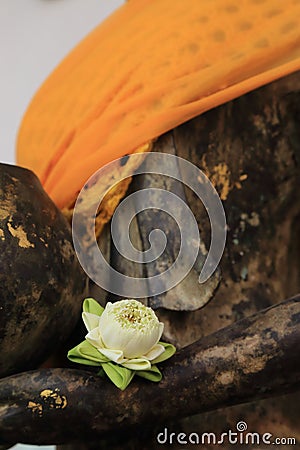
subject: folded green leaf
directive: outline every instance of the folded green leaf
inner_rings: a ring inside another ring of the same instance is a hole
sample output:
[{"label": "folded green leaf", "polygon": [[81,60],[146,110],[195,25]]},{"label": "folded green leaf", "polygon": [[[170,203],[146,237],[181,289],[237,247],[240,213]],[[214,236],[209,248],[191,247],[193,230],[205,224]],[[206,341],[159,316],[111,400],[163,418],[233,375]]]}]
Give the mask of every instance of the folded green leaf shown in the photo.
[{"label": "folded green leaf", "polygon": [[165,349],[165,351],[159,356],[153,360],[152,359],[151,364],[156,364],[164,361],[172,356],[173,356],[176,351],[176,349],[172,344],[166,343],[160,341],[159,344],[163,345]]},{"label": "folded green leaf", "polygon": [[135,372],[113,363],[110,362],[102,364],[102,367],[105,372],[110,379],[119,389],[124,390],[125,390],[133,378],[135,374]]},{"label": "folded green leaf", "polygon": [[110,360],[103,355],[94,347],[87,341],[85,340],[69,351],[67,356],[71,361],[76,363],[94,366],[98,366],[105,362]]},{"label": "folded green leaf", "polygon": [[83,312],[86,312],[94,314],[99,316],[103,313],[104,309],[95,299],[91,298],[86,298],[83,303]]},{"label": "folded green leaf", "polygon": [[157,382],[161,381],[162,377],[162,375],[159,369],[154,365],[152,365],[151,369],[149,369],[145,371],[136,371],[136,375],[146,379],[150,381]]}]

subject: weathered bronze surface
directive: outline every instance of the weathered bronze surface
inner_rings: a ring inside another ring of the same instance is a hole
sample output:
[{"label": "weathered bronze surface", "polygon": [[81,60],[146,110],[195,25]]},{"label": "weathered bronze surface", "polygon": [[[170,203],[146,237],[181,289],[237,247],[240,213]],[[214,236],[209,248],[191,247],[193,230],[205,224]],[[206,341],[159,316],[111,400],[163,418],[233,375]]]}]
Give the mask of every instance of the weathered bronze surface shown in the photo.
[{"label": "weathered bronze surface", "polygon": [[66,340],[78,321],[83,297],[86,291],[86,278],[78,263],[73,247],[70,227],[62,214],[46,194],[37,178],[31,171],[15,166],[0,164],[0,337],[0,375],[3,376],[36,367],[52,353]]},{"label": "weathered bronze surface", "polygon": [[177,353],[171,360],[162,365],[164,379],[158,384],[142,382],[134,382],[123,392],[117,390],[114,386],[86,371],[67,369],[47,369],[28,372],[2,379],[0,383],[0,405],[1,437],[2,441],[12,442],[17,438],[20,442],[43,443],[64,443],[100,437],[110,431],[120,431],[127,427],[151,424],[158,425],[174,419],[227,406],[294,390],[300,388],[300,367],[298,353],[293,351],[300,339],[300,296],[262,311],[200,340]]},{"label": "weathered bronze surface", "polygon": [[[135,436],[126,448],[155,448],[155,430],[150,431],[143,442],[145,423],[162,425],[171,419],[176,421],[174,426],[182,431],[222,431],[234,426],[237,421],[244,418],[253,431],[278,431],[278,435],[300,437],[296,423],[298,394],[258,401],[180,420],[179,418],[197,413],[299,389],[299,297],[277,306],[282,299],[292,297],[300,291],[299,242],[300,205],[299,200],[300,128],[300,74],[294,74],[257,90],[213,110],[185,124],[160,138],[154,147],[160,151],[172,143],[174,153],[191,161],[206,173],[217,189],[224,205],[228,226],[228,238],[221,264],[221,282],[208,303],[202,308],[195,311],[170,311],[160,307],[157,312],[165,323],[165,339],[184,349],[162,367],[164,378],[159,385],[134,381],[124,393],[89,373],[76,370],[56,369],[22,374],[0,381],[1,417],[0,435],[3,441],[23,441],[41,443],[76,442],[71,448],[81,448],[79,442],[91,442],[100,435],[104,448],[113,448],[103,433],[113,430],[114,436],[124,440],[114,448],[125,448],[124,439],[117,431],[127,424],[133,425]],[[205,246],[209,249],[210,227],[206,215],[201,205],[186,188],[184,194],[196,217]],[[59,408],[54,407],[55,399],[45,399],[41,394],[46,388],[61,398]],[[93,289],[99,300],[103,300],[103,294]],[[100,448],[99,439],[96,444],[84,448]],[[187,300],[194,289],[185,292]],[[166,298],[154,299],[163,303]],[[144,238],[138,238],[142,246]]]}]

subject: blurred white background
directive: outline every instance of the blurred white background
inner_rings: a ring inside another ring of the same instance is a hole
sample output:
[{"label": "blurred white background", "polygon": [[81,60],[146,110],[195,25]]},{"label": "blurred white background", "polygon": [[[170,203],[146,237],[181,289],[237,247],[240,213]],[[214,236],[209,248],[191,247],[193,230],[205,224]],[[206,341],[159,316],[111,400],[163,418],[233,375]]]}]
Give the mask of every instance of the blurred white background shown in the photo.
[{"label": "blurred white background", "polygon": [[68,52],[91,30],[115,9],[125,2],[121,0],[0,0],[0,59],[1,63],[0,76],[0,162],[15,162],[15,143],[17,131],[23,114],[33,95],[45,78]]},{"label": "blurred white background", "polygon": [[[47,76],[66,54],[91,30],[115,9],[125,2],[120,0],[4,0],[0,0],[0,59],[1,63],[0,78],[0,162],[15,163],[15,146],[16,136],[23,113],[36,90]],[[51,450],[55,448],[50,446],[38,447],[19,444],[12,449],[19,450],[28,450],[39,448],[46,450]]]}]

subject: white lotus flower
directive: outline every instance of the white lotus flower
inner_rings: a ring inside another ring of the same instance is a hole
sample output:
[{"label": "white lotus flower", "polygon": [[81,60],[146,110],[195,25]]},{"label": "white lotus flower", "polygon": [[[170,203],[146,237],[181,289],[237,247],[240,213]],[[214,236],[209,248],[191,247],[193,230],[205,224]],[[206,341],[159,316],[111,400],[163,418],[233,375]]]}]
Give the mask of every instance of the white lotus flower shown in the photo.
[{"label": "white lotus flower", "polygon": [[112,304],[108,302],[101,316],[85,312],[83,314],[83,320],[89,333],[84,338],[105,356],[116,363],[133,370],[148,370],[151,366],[150,362],[162,354],[166,350],[159,342],[163,331],[164,325],[160,322],[152,309],[135,300],[122,300]]}]

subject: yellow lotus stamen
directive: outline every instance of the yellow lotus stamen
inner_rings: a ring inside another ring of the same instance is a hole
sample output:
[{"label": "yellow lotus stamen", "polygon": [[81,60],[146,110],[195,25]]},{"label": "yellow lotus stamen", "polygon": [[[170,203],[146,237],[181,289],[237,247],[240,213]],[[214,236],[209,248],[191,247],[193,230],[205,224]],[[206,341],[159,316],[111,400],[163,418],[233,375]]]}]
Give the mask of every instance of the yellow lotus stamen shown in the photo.
[{"label": "yellow lotus stamen", "polygon": [[120,324],[122,328],[129,328],[144,332],[146,327],[147,330],[151,329],[157,326],[158,320],[153,310],[150,308],[135,300],[122,300],[112,305],[108,313],[109,315],[113,315],[115,320]]}]

